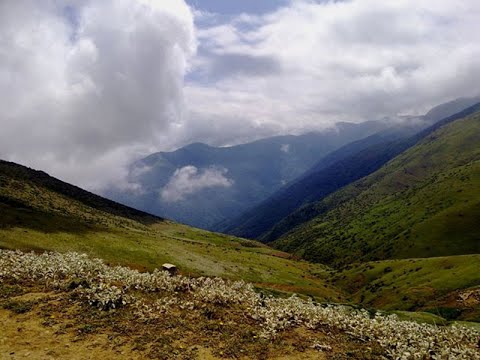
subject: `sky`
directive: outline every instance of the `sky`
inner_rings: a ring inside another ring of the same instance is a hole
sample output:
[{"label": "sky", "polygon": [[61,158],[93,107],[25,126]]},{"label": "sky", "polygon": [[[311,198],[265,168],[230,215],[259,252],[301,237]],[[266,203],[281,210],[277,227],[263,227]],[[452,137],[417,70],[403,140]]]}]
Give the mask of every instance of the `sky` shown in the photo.
[{"label": "sky", "polygon": [[[62,179],[97,192],[113,185],[133,192],[135,185],[125,181],[130,162],[157,151],[169,151],[193,142],[224,146],[280,134],[297,134],[331,127],[338,121],[363,121],[409,114],[422,114],[435,105],[460,97],[480,95],[480,71],[480,3],[476,0],[406,0],[390,1],[368,0],[326,1],[302,0],[187,0],[1,0],[0,8],[0,157],[46,171]],[[203,176],[189,169],[177,176]]]},{"label": "sky", "polygon": [[198,10],[214,14],[237,16],[243,13],[260,15],[272,12],[288,4],[288,0],[243,0],[239,1],[217,0],[188,0],[187,3],[192,7]]}]

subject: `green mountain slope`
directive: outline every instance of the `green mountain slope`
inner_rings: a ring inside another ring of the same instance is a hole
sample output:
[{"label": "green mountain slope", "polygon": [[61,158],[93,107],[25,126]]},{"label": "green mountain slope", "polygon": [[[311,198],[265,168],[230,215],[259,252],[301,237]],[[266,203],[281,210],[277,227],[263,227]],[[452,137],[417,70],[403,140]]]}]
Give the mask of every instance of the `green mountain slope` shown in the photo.
[{"label": "green mountain slope", "polygon": [[[364,306],[389,310],[426,311],[452,320],[457,319],[480,321],[480,271],[480,255],[462,255],[445,257],[387,260],[349,265],[339,270],[332,279],[333,283],[352,295],[351,301],[362,303]],[[461,295],[471,293],[475,295],[466,301],[467,297]]]},{"label": "green mountain slope", "polygon": [[255,283],[258,287],[288,292],[297,292],[331,300],[343,299],[341,293],[324,281],[330,274],[328,268],[292,259],[290,255],[267,247],[259,243],[196,229],[174,223],[121,205],[55,179],[43,173],[10,162],[0,161],[0,248],[43,251],[76,251],[99,257],[111,264],[127,265],[140,270],[152,270],[167,262],[176,264],[182,273],[194,276],[219,276],[232,279],[241,279]]},{"label": "green mountain slope", "polygon": [[412,119],[371,136],[349,144],[327,155],[308,171],[276,192],[266,200],[245,212],[239,217],[224,223],[218,230],[232,235],[259,240],[265,243],[272,242],[295,227],[312,219],[316,214],[312,212],[302,211],[304,206],[321,200],[330,194],[355,181],[369,175],[437,129],[443,124],[462,118],[479,110],[480,106],[476,98],[470,99],[460,99],[434,108],[424,116]]},{"label": "green mountain slope", "polygon": [[445,125],[429,135],[416,145],[398,156],[376,172],[338,191],[319,202],[300,210],[318,215],[314,219],[297,227],[275,242],[275,246],[314,261],[337,265],[361,261],[416,257],[429,257],[480,253],[480,136],[480,112]]}]

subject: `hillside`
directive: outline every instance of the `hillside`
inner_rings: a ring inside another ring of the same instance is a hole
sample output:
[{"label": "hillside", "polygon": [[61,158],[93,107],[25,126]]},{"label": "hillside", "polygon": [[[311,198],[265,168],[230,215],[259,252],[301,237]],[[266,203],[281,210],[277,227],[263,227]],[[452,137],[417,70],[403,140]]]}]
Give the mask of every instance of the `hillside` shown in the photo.
[{"label": "hillside", "polygon": [[360,124],[340,123],[333,128],[320,132],[315,132],[297,136],[277,136],[231,147],[215,147],[199,143],[191,144],[172,152],[162,152],[153,154],[133,164],[130,170],[129,181],[140,186],[141,192],[130,192],[120,189],[111,189],[105,193],[106,196],[120,202],[151,213],[186,224],[214,231],[216,224],[240,215],[244,211],[266,198],[276,190],[306,171],[322,157],[332,151],[348,143],[371,135],[388,127],[388,123],[371,121]]},{"label": "hillside", "polygon": [[341,292],[326,284],[325,279],[329,273],[327,268],[293,260],[291,256],[258,243],[204,231],[173,223],[110,201],[60,181],[40,172],[12,163],[0,161],[0,248],[43,251],[77,251],[101,258],[111,264],[126,265],[143,271],[157,268],[166,262],[176,264],[182,273],[198,276],[203,275],[245,280],[274,291],[298,292],[326,299],[337,300],[343,298]]},{"label": "hillside", "polygon": [[439,316],[449,320],[459,319],[480,322],[480,275],[478,271],[480,264],[480,255],[461,255],[442,257],[388,260],[354,264],[346,266],[339,270],[332,279],[333,283],[342,288],[352,296],[351,300],[360,303],[364,306],[389,310],[398,310],[426,312],[437,316],[437,324],[443,321]]},{"label": "hillside", "polygon": [[2,326],[0,337],[0,357],[5,358],[15,357],[80,359],[89,358],[137,359],[218,359],[225,358],[248,359],[390,359],[404,358],[406,354],[415,354],[415,358],[431,358],[433,353],[437,358],[462,359],[480,359],[480,353],[477,345],[480,330],[470,325],[441,326],[402,320],[399,316],[338,305],[329,305],[303,300],[294,296],[287,298],[266,297],[255,292],[252,286],[243,282],[231,282],[220,279],[171,276],[166,272],[141,273],[128,268],[106,266],[102,261],[73,253],[64,254],[52,253],[42,255],[0,250],[0,319]]},{"label": "hillside", "polygon": [[[169,359],[172,353],[181,358],[279,358],[306,359],[335,358],[344,354],[362,359],[392,356],[407,351],[449,353],[454,349],[466,359],[479,356],[473,340],[478,336],[475,324],[460,321],[479,321],[477,298],[480,275],[477,270],[478,256],[374,262],[354,265],[337,270],[297,260],[290,255],[257,242],[209,232],[174,223],[115,203],[18,164],[0,162],[0,320],[4,326],[0,339],[0,357],[14,352],[19,356],[74,358],[96,357],[135,358],[155,357]],[[171,277],[157,269],[166,261],[179,266],[181,276]],[[425,345],[422,339],[427,334],[437,339],[436,345]],[[373,308],[389,310],[372,318]],[[70,251],[80,252],[104,260],[93,260]],[[351,303],[368,307],[369,311],[360,309]],[[7,249],[29,251],[36,253],[12,252]],[[286,297],[292,293],[299,293],[301,297]]]},{"label": "hillside", "polygon": [[[0,248],[43,251],[76,251],[102,258],[110,264],[120,264],[144,271],[151,271],[166,262],[175,263],[182,273],[194,276],[220,276],[228,279],[249,281],[269,293],[298,293],[308,295],[324,301],[345,301],[350,297],[352,302],[374,301],[365,305],[391,309],[392,305],[369,297],[364,299],[344,281],[334,281],[347,273],[338,273],[327,267],[296,260],[291,255],[268,247],[260,243],[205,231],[163,220],[107,200],[55,179],[42,172],[38,172],[13,163],[0,162],[0,208],[2,216],[0,220]],[[440,293],[447,294],[454,290],[467,288],[480,281],[474,273],[473,277],[457,278],[453,285],[439,288]],[[458,273],[469,272],[467,264],[456,261],[451,269]],[[366,288],[375,279],[371,279],[365,283]],[[383,298],[383,292],[377,292],[378,297]],[[434,297],[426,302],[432,305]],[[406,309],[398,304],[398,309]],[[412,295],[411,300],[415,301],[416,297]],[[416,310],[415,306],[407,310]]]},{"label": "hillside", "polygon": [[311,219],[306,212],[302,212],[300,216],[290,216],[303,206],[320,200],[329,194],[352,182],[368,175],[377,170],[390,160],[439,127],[438,123],[443,124],[442,120],[452,121],[467,114],[460,111],[476,104],[478,99],[458,99],[452,102],[440,105],[434,108],[423,117],[404,122],[410,125],[396,126],[373,135],[346,145],[324,157],[304,174],[289,184],[280,189],[267,199],[244,213],[239,217],[220,225],[217,230],[237,236],[260,240],[264,242],[271,242],[296,226]]},{"label": "hillside", "polygon": [[269,233],[272,228],[283,219],[304,205],[318,200],[346,185],[369,174],[378,169],[389,160],[406,148],[408,144],[400,141],[401,136],[376,134],[343,147],[329,154],[314,166],[314,170],[310,170],[292,183],[282,188],[265,201],[249,210],[239,217],[220,225],[218,230],[232,235],[269,242],[282,234],[277,232]]},{"label": "hillside", "polygon": [[427,121],[431,121],[435,122],[437,119],[441,119],[446,118],[459,112],[480,102],[480,96],[479,96],[468,98],[469,97],[460,98],[441,104],[431,109],[424,117]]},{"label": "hillside", "polygon": [[[480,112],[457,120],[451,118],[439,123],[436,131],[429,131],[426,137],[414,146],[401,154],[374,173],[301,210],[313,219],[295,228],[274,243],[278,248],[292,252],[307,259],[337,266],[348,263],[373,260],[444,256],[480,253],[480,234],[478,224],[480,216]],[[468,111],[478,110],[476,106]],[[300,219],[306,215],[299,214]]]}]

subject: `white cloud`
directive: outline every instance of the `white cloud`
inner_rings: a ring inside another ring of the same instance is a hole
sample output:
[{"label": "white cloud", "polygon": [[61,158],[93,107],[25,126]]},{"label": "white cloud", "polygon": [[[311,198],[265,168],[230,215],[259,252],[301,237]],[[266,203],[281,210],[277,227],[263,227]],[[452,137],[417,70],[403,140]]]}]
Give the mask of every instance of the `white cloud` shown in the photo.
[{"label": "white cloud", "polygon": [[110,183],[122,182],[126,174],[125,166],[135,157],[155,149],[173,124],[181,121],[183,110],[183,79],[189,58],[195,51],[193,19],[190,9],[182,0],[159,1],[151,0],[94,0],[71,1],[4,0],[0,2],[0,105],[1,111],[0,156],[48,171],[68,181],[95,189]]},{"label": "white cloud", "polygon": [[175,202],[184,200],[186,196],[190,195],[208,188],[219,187],[227,188],[233,185],[233,180],[227,178],[226,175],[228,170],[224,168],[212,167],[200,170],[194,166],[186,166],[176,170],[168,182],[160,192],[161,198],[163,201],[170,202]]},{"label": "white cloud", "polygon": [[305,1],[297,0],[273,13],[255,17],[241,16],[223,24],[213,21],[199,30],[200,48],[193,79],[185,89],[191,123],[208,125],[213,116],[223,125],[212,129],[214,133],[208,136],[235,141],[235,133],[245,134],[264,133],[297,133],[326,127],[337,121],[361,121],[408,113],[423,113],[433,106],[461,96],[475,96],[479,94],[480,70],[480,36],[478,30],[480,3],[476,0],[411,0],[389,1],[367,0],[337,1]]},{"label": "white cloud", "polygon": [[281,151],[285,153],[289,153],[290,151],[290,144],[282,144],[280,148]]},{"label": "white cloud", "polygon": [[[277,134],[298,133],[329,127],[336,121],[359,121],[399,114],[424,112],[431,106],[462,96],[478,95],[480,91],[480,36],[478,30],[480,4],[477,0],[321,1],[295,0],[271,14],[227,16],[196,11],[196,30],[191,9],[181,0],[1,0],[0,8],[0,157],[42,169],[70,182],[96,190],[113,183],[124,188],[137,188],[126,180],[126,164],[152,152],[171,150],[186,143],[203,141],[213,145],[235,144]],[[195,57],[197,41],[200,46]]]}]

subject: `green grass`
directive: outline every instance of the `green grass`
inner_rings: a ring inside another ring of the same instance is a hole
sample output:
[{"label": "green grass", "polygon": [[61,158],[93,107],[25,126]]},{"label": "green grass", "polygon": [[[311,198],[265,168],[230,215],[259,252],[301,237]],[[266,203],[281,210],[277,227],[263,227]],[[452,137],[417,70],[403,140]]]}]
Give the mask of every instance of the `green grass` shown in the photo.
[{"label": "green grass", "polygon": [[[391,161],[375,173],[344,188],[310,207],[322,215],[298,227],[278,240],[274,245],[281,249],[292,252],[309,260],[340,266],[352,262],[399,258],[430,257],[480,253],[480,166],[480,113],[444,126],[413,147]],[[321,209],[332,209],[326,212]]]},{"label": "green grass", "polygon": [[114,212],[109,211],[110,207],[103,204],[96,208],[79,200],[84,193],[77,194],[80,189],[64,193],[60,193],[31,178],[13,176],[0,168],[0,248],[42,251],[75,251],[101,258],[110,264],[126,265],[144,271],[151,271],[166,262],[176,264],[182,273],[194,276],[216,276],[236,280],[243,280],[254,283],[259,287],[281,292],[294,292],[330,301],[343,300],[343,294],[325,281],[331,275],[328,267],[297,260],[290,255],[256,242],[201,230],[159,219],[153,223],[138,218],[138,213],[131,217],[129,210],[116,207]]},{"label": "green grass", "polygon": [[389,260],[350,265],[338,271],[333,280],[334,284],[352,295],[352,300],[370,307],[392,310],[424,310],[446,318],[440,309],[446,307],[463,309],[462,303],[457,302],[458,297],[457,292],[461,289],[471,288],[480,285],[480,255],[457,256],[417,259]]},{"label": "green grass", "polygon": [[[176,264],[183,274],[194,276],[217,276],[234,280],[244,280],[250,282],[267,294],[281,295],[294,292],[326,302],[345,302],[360,303],[369,307],[390,310],[428,310],[448,305],[437,300],[461,289],[480,284],[480,255],[408,260],[393,260],[353,265],[340,271],[335,271],[326,266],[300,260],[292,255],[269,247],[257,242],[193,228],[160,219],[144,221],[138,213],[116,206],[110,212],[111,204],[100,202],[98,208],[82,200],[72,188],[67,192],[56,192],[33,177],[27,179],[14,176],[0,167],[0,248],[41,251],[75,251],[104,259],[109,264],[125,265],[143,271],[151,271],[166,262]],[[478,314],[474,313],[457,319],[475,320]]]},{"label": "green grass", "polygon": [[77,251],[101,258],[111,264],[127,265],[142,270],[152,270],[159,267],[166,262],[176,264],[182,273],[194,276],[218,276],[236,280],[240,279],[258,284],[259,286],[292,292],[297,292],[337,301],[341,295],[337,290],[327,284],[325,280],[329,275],[328,269],[322,266],[289,259],[287,254],[271,249],[260,247],[253,247],[235,239],[190,229],[177,224],[166,223],[158,225],[154,229],[136,230],[123,230],[107,229],[95,231],[46,233],[41,231],[18,227],[0,230],[0,247],[8,249],[65,251]]},{"label": "green grass", "polygon": [[397,311],[393,311],[390,313],[397,315],[400,320],[410,321],[414,321],[420,323],[424,323],[434,325],[446,325],[449,323],[445,319],[439,316],[426,312],[421,312]]},{"label": "green grass", "polygon": [[453,325],[457,325],[462,326],[469,327],[475,330],[480,331],[480,323],[463,321],[455,321],[450,323]]}]

